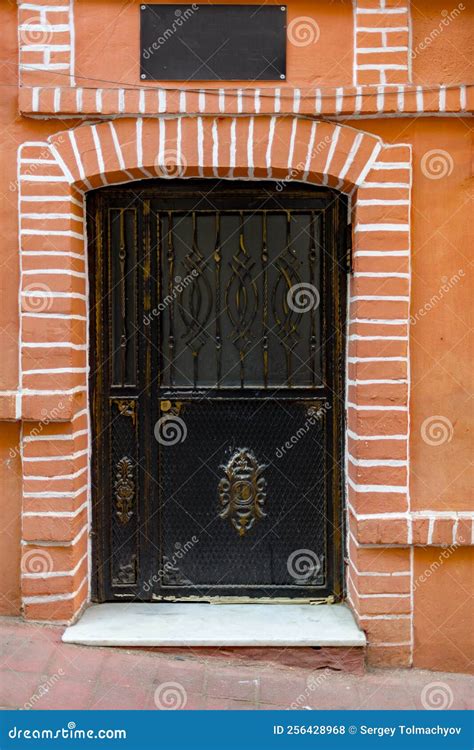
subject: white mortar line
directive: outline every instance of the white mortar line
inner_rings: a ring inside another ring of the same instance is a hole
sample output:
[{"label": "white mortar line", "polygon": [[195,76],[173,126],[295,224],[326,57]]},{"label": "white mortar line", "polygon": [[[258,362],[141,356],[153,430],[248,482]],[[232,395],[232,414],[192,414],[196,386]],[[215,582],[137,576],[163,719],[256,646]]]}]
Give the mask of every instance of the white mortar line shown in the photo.
[{"label": "white mortar line", "polygon": [[78,595],[88,580],[88,575],[85,576],[77,590],[73,592],[65,594],[46,595],[38,596],[29,596],[23,597],[23,604],[29,604],[52,603],[58,601],[64,601],[68,600],[73,599]]}]

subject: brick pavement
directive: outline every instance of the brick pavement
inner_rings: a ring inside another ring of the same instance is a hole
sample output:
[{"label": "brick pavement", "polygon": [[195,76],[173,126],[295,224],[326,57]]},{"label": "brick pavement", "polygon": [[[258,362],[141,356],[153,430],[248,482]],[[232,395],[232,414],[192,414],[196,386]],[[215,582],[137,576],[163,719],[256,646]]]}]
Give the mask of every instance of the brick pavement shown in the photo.
[{"label": "brick pavement", "polygon": [[414,670],[370,670],[365,675],[344,673],[326,669],[315,670],[272,663],[230,659],[225,654],[205,655],[191,648],[183,653],[87,647],[63,644],[60,639],[63,628],[38,625],[8,618],[0,618],[0,707],[6,708],[49,709],[158,709],[163,708],[212,709],[285,709],[298,707],[304,709],[424,709],[426,705],[464,709],[473,707],[474,676]]}]

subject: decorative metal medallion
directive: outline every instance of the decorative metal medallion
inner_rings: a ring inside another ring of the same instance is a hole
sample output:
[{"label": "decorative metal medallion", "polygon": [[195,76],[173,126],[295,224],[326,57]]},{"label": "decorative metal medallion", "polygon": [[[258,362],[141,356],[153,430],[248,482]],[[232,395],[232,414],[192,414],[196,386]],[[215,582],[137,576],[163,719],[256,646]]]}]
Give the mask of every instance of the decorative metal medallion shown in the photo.
[{"label": "decorative metal medallion", "polygon": [[129,521],[133,514],[133,501],[135,496],[134,467],[132,460],[127,457],[122,457],[118,462],[116,466],[115,483],[114,482],[115,494],[116,514],[120,522],[124,525]]},{"label": "decorative metal medallion", "polygon": [[253,452],[244,448],[236,451],[227,464],[219,467],[225,470],[225,477],[221,479],[218,486],[219,498],[223,511],[219,514],[222,519],[229,519],[242,538],[254,525],[256,521],[266,517],[263,508],[266,498],[266,480],[262,474],[267,465],[259,464]]}]

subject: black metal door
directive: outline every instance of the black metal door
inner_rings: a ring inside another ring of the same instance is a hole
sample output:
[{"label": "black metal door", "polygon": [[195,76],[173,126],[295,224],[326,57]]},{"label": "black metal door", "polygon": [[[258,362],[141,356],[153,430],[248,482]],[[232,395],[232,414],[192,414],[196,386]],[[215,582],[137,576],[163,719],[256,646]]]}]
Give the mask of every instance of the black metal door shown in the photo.
[{"label": "black metal door", "polygon": [[287,187],[278,193],[273,183],[162,180],[120,189],[106,188],[90,196],[88,213],[90,242],[92,374],[95,595],[98,600],[208,599],[214,597],[315,598],[341,595],[341,479],[346,206],[341,198],[331,190]]}]

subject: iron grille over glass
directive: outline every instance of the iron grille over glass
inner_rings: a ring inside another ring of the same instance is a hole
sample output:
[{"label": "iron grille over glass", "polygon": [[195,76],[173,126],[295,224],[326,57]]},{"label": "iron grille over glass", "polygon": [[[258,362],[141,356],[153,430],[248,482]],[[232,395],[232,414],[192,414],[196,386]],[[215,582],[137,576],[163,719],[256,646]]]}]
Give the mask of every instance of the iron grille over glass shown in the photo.
[{"label": "iron grille over glass", "polygon": [[163,364],[161,382],[163,386],[187,388],[216,387],[240,388],[309,387],[321,384],[321,240],[322,224],[320,212],[255,210],[237,211],[200,211],[160,213],[157,218],[161,250],[161,274],[165,305],[161,315]]}]

